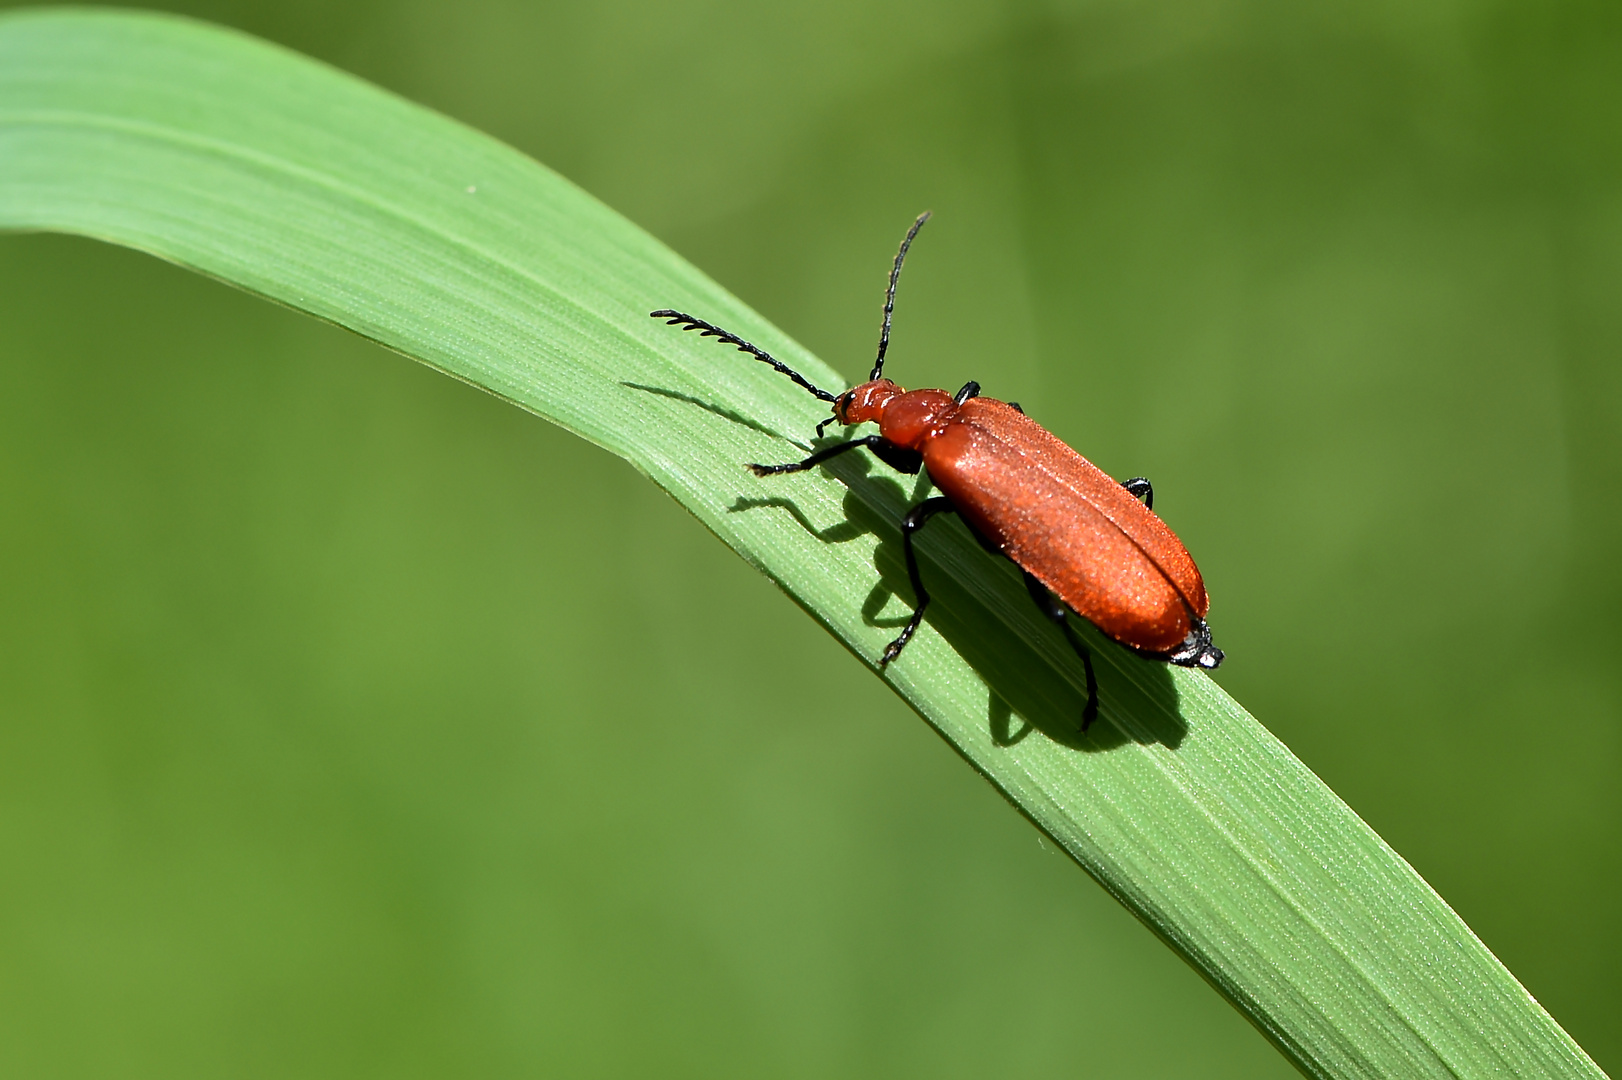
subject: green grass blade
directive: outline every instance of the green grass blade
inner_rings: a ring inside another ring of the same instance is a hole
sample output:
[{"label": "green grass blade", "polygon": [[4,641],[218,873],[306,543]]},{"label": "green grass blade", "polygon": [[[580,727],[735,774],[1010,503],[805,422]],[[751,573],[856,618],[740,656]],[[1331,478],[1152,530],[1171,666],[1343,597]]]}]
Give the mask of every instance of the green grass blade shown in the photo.
[{"label": "green grass blade", "polygon": [[[744,334],[829,388],[846,381],[656,241],[553,173],[494,140],[320,64],[240,35],[164,16],[64,11],[0,17],[0,228],[74,232],[141,249],[350,329],[552,420],[634,463],[871,666],[906,608],[896,522],[914,493],[854,454],[824,473],[757,481],[741,463],[793,459],[825,409],[786,380],[729,349],[649,320],[649,309],[675,305]],[[882,676],[983,775],[1257,1024],[1306,1073],[1330,1077],[1603,1075],[1425,883],[1298,760],[1204,675],[1140,661],[1095,637],[1104,719],[1087,739],[1073,731],[1081,706],[1079,666],[1058,633],[1035,613],[1011,568],[984,556],[956,523],[926,533],[924,574],[939,590],[932,617],[904,657]],[[995,925],[963,928],[967,946],[995,948]],[[1075,987],[1077,1021],[1105,987]]]}]

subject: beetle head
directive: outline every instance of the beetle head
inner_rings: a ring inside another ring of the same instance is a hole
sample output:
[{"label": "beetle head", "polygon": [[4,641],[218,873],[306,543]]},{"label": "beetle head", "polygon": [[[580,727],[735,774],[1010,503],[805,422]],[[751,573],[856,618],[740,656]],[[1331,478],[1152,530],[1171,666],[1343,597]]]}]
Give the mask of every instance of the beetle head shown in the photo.
[{"label": "beetle head", "polygon": [[834,415],[842,425],[852,425],[870,421],[879,422],[888,403],[903,392],[900,387],[887,379],[880,378],[858,386],[839,396],[833,406]]}]

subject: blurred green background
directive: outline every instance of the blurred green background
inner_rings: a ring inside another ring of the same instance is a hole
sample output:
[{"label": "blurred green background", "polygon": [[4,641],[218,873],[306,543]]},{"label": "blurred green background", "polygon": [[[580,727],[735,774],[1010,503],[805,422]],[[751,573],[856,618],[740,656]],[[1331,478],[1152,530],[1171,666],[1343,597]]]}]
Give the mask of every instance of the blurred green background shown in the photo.
[{"label": "blurred green background", "polygon": [[[515,409],[341,332],[136,254],[73,238],[6,235],[0,243],[0,1064],[15,1076],[1289,1076],[1291,1068],[1232,1008],[1036,833],[895,698],[785,599],[625,464]],[[869,365],[887,260],[912,214],[934,208],[901,290],[892,373],[907,385],[982,384],[1026,408],[1116,476],[1144,474],[1208,577],[1226,686],[1417,867],[1604,1068],[1622,1069],[1622,665],[1622,8],[1602,3],[943,2],[219,3],[172,5],[311,53],[484,129],[553,166],[668,242],[855,380]]]}]

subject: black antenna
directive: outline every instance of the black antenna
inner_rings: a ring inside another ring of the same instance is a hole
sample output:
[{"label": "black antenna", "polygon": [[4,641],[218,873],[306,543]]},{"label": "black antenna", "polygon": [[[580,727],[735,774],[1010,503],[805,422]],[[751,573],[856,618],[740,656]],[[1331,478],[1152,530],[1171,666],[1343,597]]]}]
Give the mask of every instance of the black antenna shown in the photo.
[{"label": "black antenna", "polygon": [[823,401],[832,402],[836,400],[836,396],[811,383],[798,373],[773,357],[768,353],[745,340],[706,321],[672,309],[660,309],[650,313],[650,317],[666,319],[668,325],[682,325],[683,331],[696,329],[701,331],[700,337],[715,337],[768,364]]},{"label": "black antenna", "polygon": [[932,211],[926,211],[919,215],[907,233],[899,248],[890,276],[883,313],[883,321],[875,364],[870,375],[870,381],[881,379],[883,366],[887,349],[897,283],[904,259],[913,240],[923,225],[931,217]]}]

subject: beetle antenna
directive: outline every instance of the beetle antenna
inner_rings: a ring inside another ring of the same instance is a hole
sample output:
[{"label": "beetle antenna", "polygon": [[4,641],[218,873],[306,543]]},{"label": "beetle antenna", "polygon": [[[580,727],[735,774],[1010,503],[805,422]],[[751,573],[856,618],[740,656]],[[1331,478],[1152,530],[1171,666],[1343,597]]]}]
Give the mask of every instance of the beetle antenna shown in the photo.
[{"label": "beetle antenna", "polygon": [[890,275],[883,313],[883,319],[876,360],[870,376],[870,382],[881,378],[889,337],[896,290],[901,269],[911,243],[923,225],[932,215],[932,211],[926,211],[917,217],[901,244]]},{"label": "beetle antenna", "polygon": [[672,309],[660,309],[650,313],[650,317],[666,319],[668,325],[681,325],[684,331],[698,329],[701,337],[715,337],[769,365],[821,400],[833,403],[837,396],[814,385],[798,373],[763,350],[743,339],[708,322]]}]

